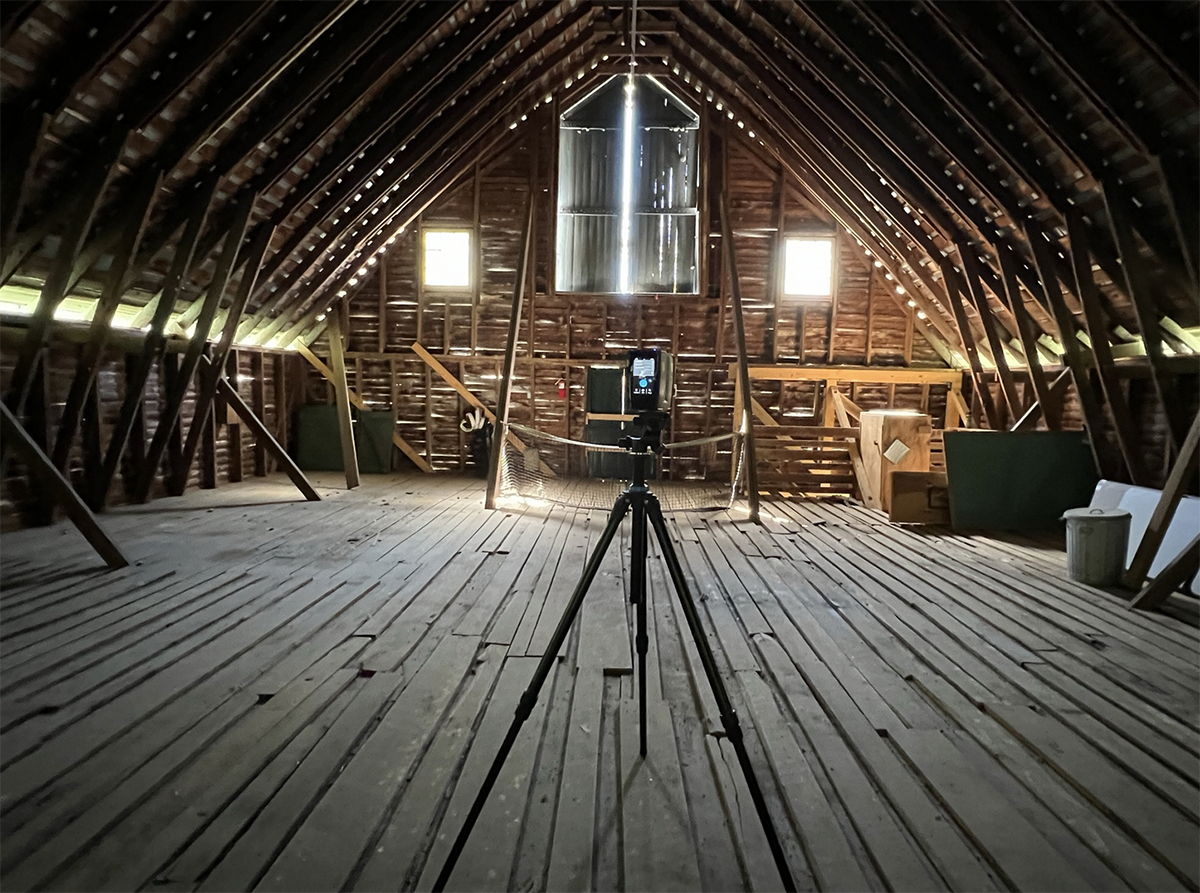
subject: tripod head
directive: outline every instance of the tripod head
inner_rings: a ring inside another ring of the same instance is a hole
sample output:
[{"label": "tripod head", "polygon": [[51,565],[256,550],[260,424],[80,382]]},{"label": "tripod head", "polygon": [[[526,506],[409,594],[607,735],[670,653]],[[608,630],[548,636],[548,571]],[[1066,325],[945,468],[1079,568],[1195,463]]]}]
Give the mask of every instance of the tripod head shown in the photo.
[{"label": "tripod head", "polygon": [[661,411],[645,411],[635,416],[633,423],[642,428],[642,434],[638,436],[629,435],[619,439],[616,445],[635,454],[645,454],[649,452],[659,453],[663,450],[662,431],[669,421],[669,414]]}]

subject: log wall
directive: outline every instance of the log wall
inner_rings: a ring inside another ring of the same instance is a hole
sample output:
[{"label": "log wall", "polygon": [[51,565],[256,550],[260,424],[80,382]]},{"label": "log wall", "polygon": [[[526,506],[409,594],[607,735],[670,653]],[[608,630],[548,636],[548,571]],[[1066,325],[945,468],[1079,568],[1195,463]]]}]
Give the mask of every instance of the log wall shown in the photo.
[{"label": "log wall", "polygon": [[[728,191],[751,362],[815,365],[945,366],[915,326],[914,313],[850,237],[759,152],[751,141],[723,118],[704,122],[708,186],[702,201],[701,294],[624,296],[558,293],[553,289],[557,106],[536,111],[503,151],[475,166],[398,238],[345,300],[349,382],[374,409],[394,408],[398,430],[437,470],[465,470],[470,458],[458,424],[470,406],[410,350],[419,341],[488,406],[496,406],[527,198],[532,189],[536,201],[533,273],[522,314],[510,419],[557,435],[583,439],[585,370],[591,363],[620,362],[628,348],[659,346],[675,353],[678,396],[673,410],[672,439],[681,440],[731,430],[734,385],[727,369],[737,352],[720,241],[719,191]],[[834,295],[817,302],[781,297],[781,238],[793,234],[828,234],[837,240]],[[420,278],[420,235],[423,228],[466,228],[478,237],[477,268],[471,289],[425,289]],[[793,424],[821,413],[823,382],[755,382],[754,395],[776,418]],[[945,386],[855,384],[845,390],[863,409],[890,406],[927,409],[939,420],[945,412]],[[332,387],[310,369],[308,393],[313,400],[333,402]],[[691,477],[708,471],[690,460],[672,474]],[[709,465],[727,474],[729,458],[718,450]],[[319,356],[329,355],[324,335],[311,346]],[[397,451],[397,467],[412,467]]]}]

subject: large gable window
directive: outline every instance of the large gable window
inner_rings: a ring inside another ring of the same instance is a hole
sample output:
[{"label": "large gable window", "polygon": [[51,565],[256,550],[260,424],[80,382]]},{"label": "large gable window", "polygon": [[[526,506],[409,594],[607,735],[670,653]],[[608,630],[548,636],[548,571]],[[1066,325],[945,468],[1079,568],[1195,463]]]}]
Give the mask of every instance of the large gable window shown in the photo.
[{"label": "large gable window", "polygon": [[614,76],[561,116],[557,232],[556,286],[559,291],[601,293],[696,293],[698,283],[697,141],[699,116],[650,76]]}]

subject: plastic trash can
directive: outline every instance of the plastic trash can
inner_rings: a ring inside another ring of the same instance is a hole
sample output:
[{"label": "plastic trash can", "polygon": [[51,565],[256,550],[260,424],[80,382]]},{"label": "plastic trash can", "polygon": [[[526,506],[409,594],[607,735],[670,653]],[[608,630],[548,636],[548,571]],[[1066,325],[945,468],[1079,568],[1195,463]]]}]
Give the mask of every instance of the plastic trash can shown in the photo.
[{"label": "plastic trash can", "polygon": [[1124,570],[1132,515],[1123,509],[1079,508],[1065,511],[1062,518],[1066,523],[1066,538],[1069,579],[1094,586],[1113,586],[1119,584]]}]

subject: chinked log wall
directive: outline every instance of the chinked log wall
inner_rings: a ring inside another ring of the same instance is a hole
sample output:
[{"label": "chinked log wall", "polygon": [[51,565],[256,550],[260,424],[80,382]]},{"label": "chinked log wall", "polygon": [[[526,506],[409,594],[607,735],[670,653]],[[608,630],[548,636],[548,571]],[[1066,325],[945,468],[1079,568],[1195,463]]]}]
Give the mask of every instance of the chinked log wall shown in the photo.
[{"label": "chinked log wall", "polygon": [[[304,400],[303,360],[298,355],[279,352],[235,349],[239,393],[282,443],[288,443],[292,409]],[[106,449],[125,395],[126,351],[141,353],[140,336],[131,332],[119,337],[120,344],[111,346],[97,372],[96,391],[99,401],[99,432],[85,420],[72,448],[66,471],[80,491],[99,462],[97,452]],[[211,456],[203,443],[188,475],[188,488],[218,486],[274,471],[274,460],[235,419],[226,425],[225,401],[218,397],[213,407],[218,425]],[[27,425],[33,437],[54,439],[88,325],[58,325],[29,401]],[[161,363],[157,363],[143,393],[142,408],[108,496],[107,506],[127,503],[144,466],[143,453],[155,434],[165,390],[165,373]],[[13,460],[5,470],[0,517],[6,530],[45,518],[20,460]],[[7,390],[16,354],[13,348],[22,336],[23,328],[16,325],[4,327],[0,363],[0,390]],[[194,418],[195,382],[184,400],[179,422],[185,439]],[[150,498],[164,494],[160,468]],[[167,356],[177,356],[183,342],[176,342]]]},{"label": "chinked log wall", "polygon": [[[720,188],[728,189],[745,310],[748,354],[753,363],[943,366],[936,352],[914,329],[912,312],[892,297],[890,284],[844,231],[834,232],[833,221],[806,201],[801,185],[788,181],[720,116],[708,138],[708,192],[701,202],[703,245],[701,296],[621,296],[560,294],[553,290],[554,219],[556,202],[555,107],[536,112],[506,149],[477,165],[397,239],[346,300],[349,383],[373,409],[395,411],[398,432],[440,470],[462,470],[469,454],[458,422],[470,407],[410,349],[419,341],[488,406],[496,404],[525,204],[532,180],[537,203],[533,292],[525,301],[511,411],[512,421],[581,440],[583,432],[586,368],[599,361],[618,362],[629,347],[656,346],[672,350],[677,358],[673,437],[678,440],[731,430],[734,387],[727,366],[736,353],[715,213]],[[784,234],[834,235],[838,239],[833,300],[818,304],[780,297],[780,228]],[[426,289],[419,283],[421,228],[469,229],[479,238],[479,267],[470,290]],[[755,382],[753,395],[776,417],[792,423],[821,419],[823,382]],[[844,389],[863,409],[890,406],[928,409],[940,422],[945,410],[945,386],[859,383]],[[331,386],[311,369],[308,390],[312,401],[333,401]],[[676,461],[674,476],[704,473],[697,458]],[[729,458],[719,452],[709,466],[727,474]],[[329,356],[324,336],[312,346],[317,355]],[[559,398],[559,380],[567,384],[568,398]]]}]

